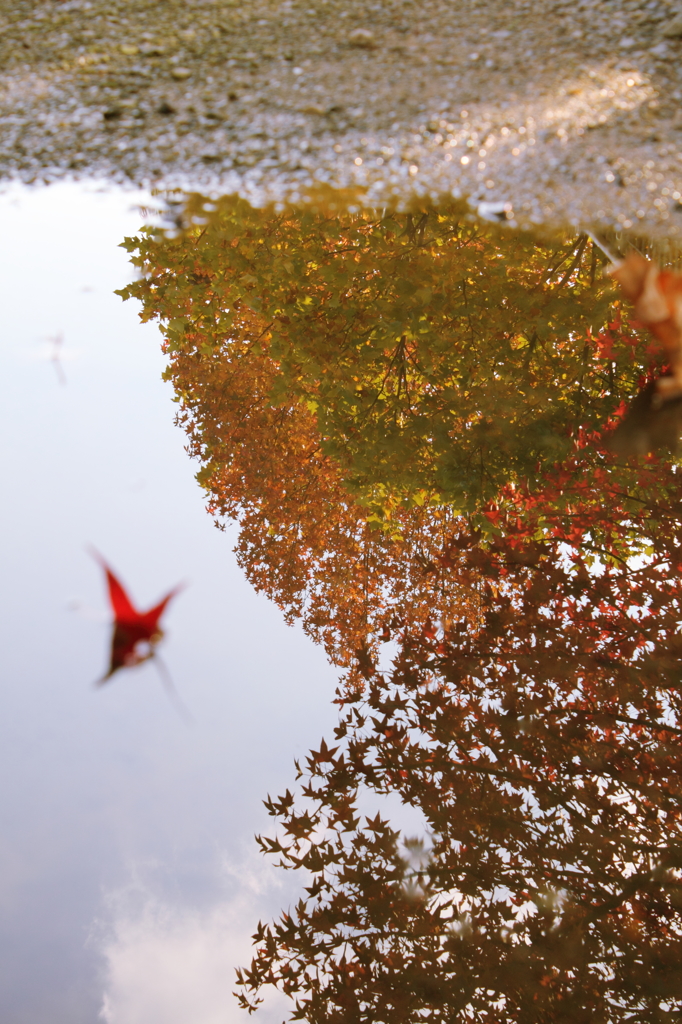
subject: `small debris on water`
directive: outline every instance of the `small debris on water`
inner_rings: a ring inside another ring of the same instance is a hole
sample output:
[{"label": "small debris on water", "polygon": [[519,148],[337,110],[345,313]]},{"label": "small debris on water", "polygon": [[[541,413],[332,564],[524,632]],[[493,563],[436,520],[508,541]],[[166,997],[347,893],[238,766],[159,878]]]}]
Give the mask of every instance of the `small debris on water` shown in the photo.
[{"label": "small debris on water", "polygon": [[477,207],[477,212],[480,217],[486,221],[499,223],[513,221],[513,208],[511,203],[487,201],[481,201]]}]

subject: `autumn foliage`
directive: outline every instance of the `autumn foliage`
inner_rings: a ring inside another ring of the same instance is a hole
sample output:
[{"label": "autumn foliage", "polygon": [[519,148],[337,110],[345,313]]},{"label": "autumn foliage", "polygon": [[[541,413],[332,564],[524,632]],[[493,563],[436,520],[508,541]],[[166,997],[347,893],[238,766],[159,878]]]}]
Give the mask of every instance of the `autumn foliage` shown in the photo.
[{"label": "autumn foliage", "polygon": [[[653,1022],[677,1020],[682,1009],[682,759],[681,726],[682,638],[679,631],[682,532],[675,513],[657,533],[651,559],[637,568],[613,564],[590,569],[578,549],[559,543],[542,547],[506,539],[484,551],[474,535],[452,537],[452,584],[481,582],[482,619],[477,629],[465,620],[440,628],[403,631],[391,671],[373,673],[365,696],[346,701],[335,744],[312,752],[303,770],[301,791],[267,803],[280,822],[278,836],[260,840],[264,850],[308,877],[303,900],[273,925],[259,927],[256,959],[239,977],[246,1007],[266,984],[276,984],[297,1000],[295,1017],[311,1024],[432,1021],[519,1022]],[[357,806],[370,794],[395,794],[424,815],[426,844],[404,843],[381,815],[363,817]]]},{"label": "autumn foliage", "polygon": [[282,211],[254,210],[241,200],[226,197],[215,204],[193,195],[185,208],[186,229],[174,239],[154,233],[127,243],[144,278],[125,292],[142,298],[148,315],[162,319],[171,355],[225,355],[237,332],[274,361],[269,397],[277,407],[298,402],[313,413],[322,451],[333,458],[347,489],[380,520],[390,516],[397,503],[433,501],[468,513],[497,494],[502,484],[536,482],[551,464],[571,454],[578,427],[599,428],[633,392],[651,360],[621,312],[614,285],[602,274],[603,255],[585,235],[545,241],[474,222],[459,206],[402,215],[369,211],[339,214],[315,208]]},{"label": "autumn foliage", "polygon": [[[168,372],[214,514],[240,520],[239,557],[250,579],[304,625],[342,665],[358,650],[371,649],[397,618],[451,617],[472,604],[468,589],[441,586],[438,554],[453,522],[463,514],[494,533],[498,508],[518,510],[560,460],[565,479],[556,498],[570,517],[572,494],[594,466],[611,481],[613,467],[598,433],[631,394],[650,361],[621,312],[612,285],[600,275],[601,257],[584,235],[547,243],[472,222],[460,207],[409,214],[335,213],[322,209],[259,211],[230,196],[213,204],[192,195],[182,213],[185,226],[175,237],[152,230],[125,242],[142,277],[121,293],[143,301],[143,318],[160,320],[169,356]],[[617,476],[618,491],[637,499],[637,478]]]},{"label": "autumn foliage", "polygon": [[[633,459],[613,432],[637,389],[654,381],[664,358],[601,270],[601,256],[586,236],[547,241],[479,225],[460,207],[399,214],[383,211],[255,210],[233,197],[210,203],[190,196],[176,236],[151,231],[125,243],[142,276],[122,294],[141,298],[144,318],[161,322],[178,409],[214,516],[239,521],[238,557],[250,580],[304,626],[346,670],[339,691],[341,718],[335,742],[310,753],[298,791],[267,802],[281,829],[261,845],[305,878],[306,894],[294,910],[257,931],[255,961],[240,974],[240,999],[253,1009],[266,985],[276,985],[294,999],[294,1017],[315,1024],[446,1022],[508,1024],[676,1021],[682,1009],[681,638],[679,630],[682,496],[676,465],[649,452],[651,409],[630,429],[644,455]],[[425,834],[411,843],[378,814],[359,809],[388,794],[420,812]]]},{"label": "autumn foliage", "polygon": [[[335,663],[345,665],[369,655],[381,636],[390,632],[395,617],[419,621],[433,614],[440,572],[433,560],[454,517],[450,510],[405,509],[390,534],[375,528],[345,488],[333,460],[321,450],[314,414],[300,402],[273,404],[270,396],[277,365],[248,338],[233,338],[230,346],[211,355],[194,352],[174,352],[171,371],[183,405],[179,418],[188,431],[191,452],[204,463],[198,477],[210,495],[210,511],[220,519],[235,518],[240,524],[237,554],[252,584],[275,600],[291,619],[301,617],[307,631],[324,645]],[[464,588],[454,592],[442,589],[436,598],[439,615],[462,614],[470,600]]]}]

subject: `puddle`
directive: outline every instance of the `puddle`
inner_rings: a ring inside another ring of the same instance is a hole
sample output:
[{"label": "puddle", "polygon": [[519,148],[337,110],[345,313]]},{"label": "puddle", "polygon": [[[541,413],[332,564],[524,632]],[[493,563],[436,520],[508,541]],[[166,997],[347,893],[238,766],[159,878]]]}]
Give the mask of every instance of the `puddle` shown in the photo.
[{"label": "puddle", "polygon": [[[673,328],[680,254],[674,232],[643,231],[643,218],[608,215],[575,228],[538,226],[516,196],[482,193],[436,203],[413,192],[382,203],[360,174],[345,192],[299,182],[270,205],[261,191],[82,197],[75,186],[4,197],[6,312],[6,459],[12,481],[4,508],[8,553],[6,732],[5,945],[13,976],[3,997],[3,1020],[89,1021],[99,1008],[109,1024],[149,1019],[207,1024],[231,1012],[225,979],[237,962],[247,965],[258,915],[265,920],[250,973],[239,978],[243,1006],[279,989],[259,1018],[279,1021],[299,998],[306,1020],[460,1020],[657,1022],[680,1015],[679,979],[680,569],[679,397],[660,397],[676,373],[676,351],[651,300],[670,299]],[[103,691],[89,688],[104,669],[112,617],[98,569],[83,549],[94,542],[144,609],[180,578],[191,583],[169,606],[163,654],[196,724],[188,729],[165,701],[152,665],[121,666]],[[638,257],[674,273],[647,278],[632,302],[608,269],[612,257]],[[258,828],[265,850],[295,870],[257,868],[249,835]],[[603,99],[567,92],[556,123]],[[649,86],[623,82],[622,98]],[[269,821],[256,817],[268,791]],[[93,932],[86,961],[81,937]]]}]

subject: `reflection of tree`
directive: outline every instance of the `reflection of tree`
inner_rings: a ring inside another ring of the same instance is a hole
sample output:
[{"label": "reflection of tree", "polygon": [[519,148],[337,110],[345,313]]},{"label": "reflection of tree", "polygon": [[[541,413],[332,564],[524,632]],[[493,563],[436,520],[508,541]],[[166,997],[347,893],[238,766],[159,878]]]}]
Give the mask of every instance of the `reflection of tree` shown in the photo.
[{"label": "reflection of tree", "polygon": [[434,500],[467,511],[496,495],[503,483],[536,481],[548,466],[571,452],[578,428],[601,426],[635,386],[648,361],[619,312],[612,285],[601,276],[601,256],[584,235],[544,244],[529,236],[473,223],[458,206],[411,215],[367,211],[338,215],[309,210],[274,213],[228,197],[212,205],[197,196],[189,200],[187,220],[201,222],[172,240],[154,235],[128,244],[146,278],[125,291],[142,297],[150,314],[164,318],[171,351],[214,361],[225,356],[235,328],[276,362],[270,394],[277,407],[301,401],[314,415],[322,450],[335,459],[347,487],[382,520],[398,502]]},{"label": "reflection of tree", "polygon": [[[237,200],[221,200],[212,212],[196,197],[188,208],[204,222],[172,238],[151,234],[126,243],[144,277],[123,292],[143,299],[143,316],[162,320],[180,412],[214,514],[240,520],[239,558],[249,577],[348,669],[340,699],[345,711],[334,748],[323,746],[310,757],[301,802],[288,794],[269,805],[283,822],[283,835],[262,845],[312,874],[307,897],[291,915],[259,931],[257,957],[241,981],[245,1005],[274,983],[298,1000],[300,1019],[331,1024],[360,1021],[655,1022],[678,1019],[682,1004],[680,779],[680,485],[675,468],[650,457],[626,466],[606,450],[599,431],[633,390],[649,359],[605,283],[598,283],[596,253],[582,236],[556,246],[480,229],[453,210],[409,215],[255,211]],[[356,799],[364,788],[396,795],[424,812],[433,844],[423,863],[414,847],[408,857],[386,822],[361,820]],[[386,677],[378,670],[381,642],[391,639],[399,654]]]},{"label": "reflection of tree", "polygon": [[[392,672],[372,676],[366,696],[348,700],[335,745],[310,754],[300,801],[288,794],[268,804],[283,824],[279,838],[261,841],[288,866],[311,873],[305,900],[273,926],[259,928],[257,957],[240,979],[246,1006],[265,984],[276,984],[297,999],[301,1018],[312,1022],[385,1021],[673,1021],[682,1009],[682,760],[679,524],[674,518],[657,535],[652,562],[639,569],[609,566],[592,575],[579,553],[559,546],[538,551],[503,542],[483,553],[472,537],[456,540],[469,571],[485,581],[485,617],[478,630],[457,622],[444,631],[405,631]],[[423,812],[431,832],[432,849],[422,866],[400,852],[397,836],[382,819],[362,819],[356,808],[357,791],[366,785],[380,793],[394,793]]]},{"label": "reflection of tree", "polygon": [[[378,640],[406,621],[477,614],[477,595],[444,576],[440,558],[445,538],[457,525],[460,501],[452,489],[437,502],[432,483],[446,461],[455,459],[459,468],[451,480],[467,481],[468,465],[480,483],[482,416],[491,426],[489,456],[497,466],[496,504],[477,523],[490,533],[515,520],[533,498],[522,478],[509,490],[521,469],[538,484],[539,453],[531,438],[542,434],[555,457],[570,442],[573,455],[555,476],[555,510],[572,521],[574,496],[587,508],[586,475],[600,480],[590,499],[600,505],[607,485],[614,505],[629,493],[637,503],[642,488],[638,476],[616,474],[588,427],[602,422],[631,385],[641,362],[620,312],[601,333],[597,332],[609,310],[609,287],[597,280],[597,255],[582,236],[555,245],[472,225],[457,208],[417,216],[261,211],[233,198],[219,201],[212,213],[199,196],[188,201],[188,217],[206,221],[172,238],[152,232],[125,243],[144,276],[121,294],[141,297],[144,317],[161,319],[169,353],[168,377],[174,383],[193,454],[203,463],[199,478],[209,493],[212,512],[240,519],[239,557],[250,579],[307,628],[342,665],[358,650],[371,656]],[[419,430],[396,428],[406,409]],[[366,467],[367,491],[347,466]]]}]

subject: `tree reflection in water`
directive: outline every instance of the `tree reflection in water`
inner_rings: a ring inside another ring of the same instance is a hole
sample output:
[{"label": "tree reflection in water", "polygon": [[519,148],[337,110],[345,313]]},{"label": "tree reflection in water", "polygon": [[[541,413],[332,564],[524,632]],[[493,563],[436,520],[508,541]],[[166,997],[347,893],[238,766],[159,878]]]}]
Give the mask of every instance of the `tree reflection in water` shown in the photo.
[{"label": "tree reflection in water", "polygon": [[[602,270],[602,256],[586,236],[542,239],[477,224],[461,206],[397,213],[322,207],[259,211],[230,196],[214,203],[191,195],[175,237],[154,230],[125,242],[142,277],[122,293],[142,299],[144,318],[159,318],[167,341],[168,370],[213,514],[240,520],[239,558],[249,578],[303,625],[344,671],[339,690],[341,717],[334,742],[310,753],[296,792],[267,802],[281,826],[277,838],[261,838],[263,849],[305,876],[304,895],[295,910],[257,931],[254,963],[240,973],[240,1000],[253,1008],[264,985],[275,984],[294,998],[294,1018],[312,1022],[399,1021],[673,1021],[682,1010],[682,877],[680,699],[682,640],[679,633],[682,495],[676,463],[660,454],[628,459],[609,450],[609,436],[635,391],[657,370],[656,355]],[[427,846],[406,842],[382,817],[361,817],[357,801],[366,790],[394,795],[423,812],[429,831]],[[394,661],[382,668],[381,645],[391,640]]]}]

